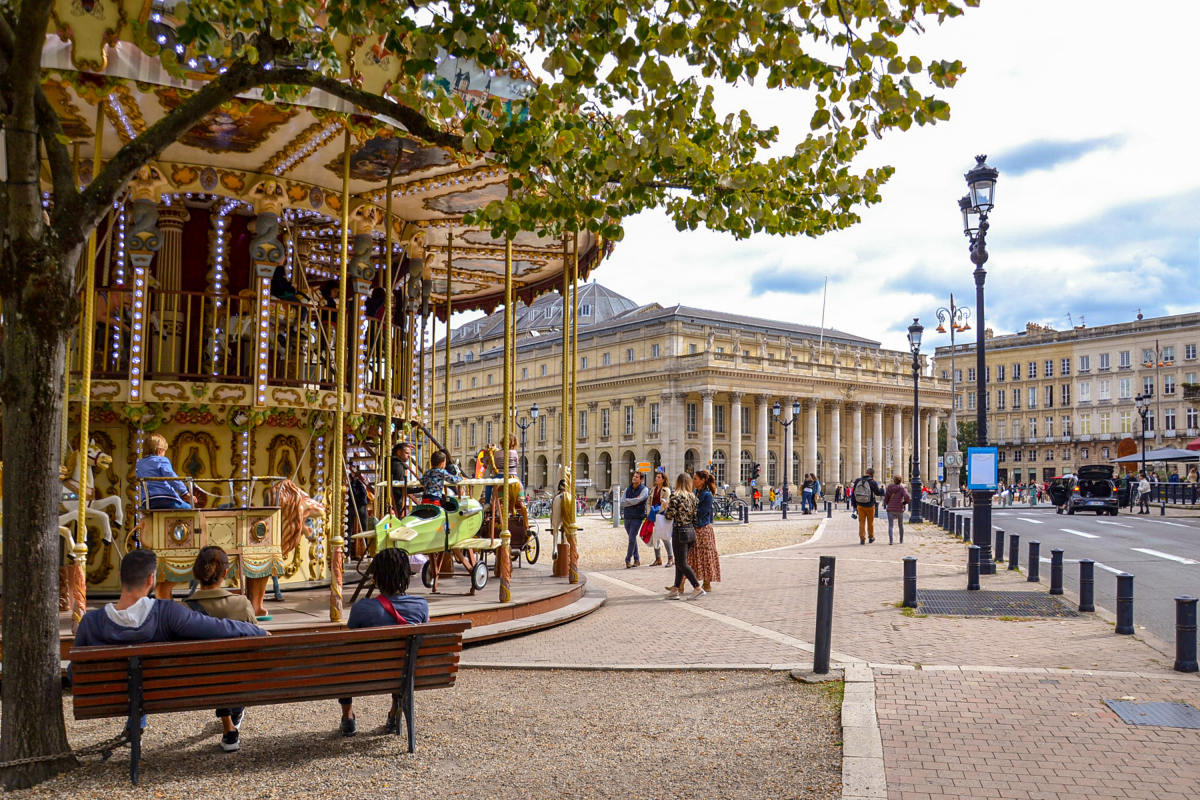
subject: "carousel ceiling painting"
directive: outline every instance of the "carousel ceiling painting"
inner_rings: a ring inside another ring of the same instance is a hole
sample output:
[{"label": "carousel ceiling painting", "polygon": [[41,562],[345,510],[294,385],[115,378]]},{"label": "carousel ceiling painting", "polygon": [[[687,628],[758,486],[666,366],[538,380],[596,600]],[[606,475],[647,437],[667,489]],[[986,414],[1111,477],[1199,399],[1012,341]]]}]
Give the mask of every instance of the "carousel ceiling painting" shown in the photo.
[{"label": "carousel ceiling painting", "polygon": [[[384,239],[387,183],[390,175],[397,258],[423,257],[428,278],[445,268],[448,241],[453,233],[455,267],[464,270],[464,279],[452,281],[455,307],[493,309],[502,296],[504,241],[462,224],[462,216],[506,195],[508,178],[502,167],[484,158],[453,153],[421,142],[393,120],[373,116],[315,88],[295,103],[267,102],[257,89],[233,99],[179,137],[145,173],[153,185],[137,187],[141,194],[247,216],[266,210],[279,215],[283,241],[306,231],[311,243],[295,250],[305,272],[320,277],[337,265],[343,197],[342,168],[345,148],[350,148],[349,206],[355,233]],[[157,56],[175,45],[173,3],[156,0],[99,0],[81,5],[79,0],[55,0],[56,35],[48,36],[42,54],[43,86],[78,154],[81,179],[87,180],[95,139],[96,107],[103,102],[106,125],[102,158],[111,159],[123,144],[160,120],[219,71],[219,63],[206,57],[189,63],[185,79],[169,74]],[[531,85],[528,70],[517,62],[505,70],[484,69],[466,60],[446,57],[431,79],[481,107],[499,98],[501,113],[511,113]],[[514,241],[516,288],[524,300],[558,285],[563,267],[561,241],[529,233]],[[372,92],[384,92],[401,65],[374,41],[343,41],[343,79]],[[586,233],[579,241],[579,263],[583,275],[597,262],[605,243]],[[382,246],[373,256],[382,263]]]}]

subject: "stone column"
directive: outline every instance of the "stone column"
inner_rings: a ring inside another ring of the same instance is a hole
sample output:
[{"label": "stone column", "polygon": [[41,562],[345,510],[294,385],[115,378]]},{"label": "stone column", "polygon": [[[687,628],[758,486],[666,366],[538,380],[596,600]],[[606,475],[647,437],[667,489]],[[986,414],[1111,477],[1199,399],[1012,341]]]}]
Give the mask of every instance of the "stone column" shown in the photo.
[{"label": "stone column", "polygon": [[780,400],[783,406],[782,415],[783,421],[791,424],[782,427],[783,446],[782,453],[783,484],[787,484],[789,497],[796,499],[795,478],[792,472],[792,466],[794,446],[795,425],[800,421],[793,415],[792,405],[796,398],[785,396]]},{"label": "stone column", "polygon": [[[674,408],[675,418],[675,429],[677,433],[676,456],[676,474],[683,470],[686,452],[688,448],[688,442],[686,428],[688,392],[678,392],[675,396],[675,404]],[[703,468],[703,463],[698,463],[696,469]]]},{"label": "stone column", "polygon": [[660,404],[659,423],[662,465],[666,470],[668,475],[675,475],[679,473],[676,467],[677,460],[674,450],[676,444],[674,426],[674,392],[664,391],[660,393]]},{"label": "stone column", "polygon": [[901,409],[900,407],[893,407],[892,455],[892,462],[885,477],[890,481],[891,476],[895,474],[902,474],[903,428]]},{"label": "stone column", "polygon": [[862,403],[850,403],[850,409],[852,413],[852,418],[850,464],[850,474],[846,477],[850,480],[854,480],[863,475],[862,458],[863,443],[862,438]]},{"label": "stone column", "polygon": [[728,392],[731,404],[730,419],[730,457],[727,463],[730,471],[727,477],[729,485],[741,489],[741,457],[742,443],[741,420],[742,413],[741,404],[744,393],[740,392]]},{"label": "stone column", "polygon": [[828,449],[828,461],[829,469],[825,483],[832,487],[841,481],[841,403],[837,401],[831,401],[828,406],[829,412],[829,431],[830,439]]},{"label": "stone column", "polygon": [[700,392],[702,401],[701,455],[699,467],[707,469],[713,459],[714,445],[713,408],[716,391],[712,389],[705,389]]},{"label": "stone column", "polygon": [[805,473],[816,474],[817,470],[817,437],[818,401],[814,399],[804,401],[804,406],[807,413],[806,428],[805,463]]},{"label": "stone column", "polygon": [[767,394],[760,394],[755,397],[757,423],[755,432],[756,442],[756,460],[761,469],[761,481],[766,481],[769,477],[768,471],[769,451],[769,428],[770,404],[771,396]]},{"label": "stone column", "polygon": [[882,479],[885,470],[883,460],[884,449],[883,430],[883,405],[877,404],[872,406],[873,420],[873,450],[871,467],[875,470],[877,479]]}]

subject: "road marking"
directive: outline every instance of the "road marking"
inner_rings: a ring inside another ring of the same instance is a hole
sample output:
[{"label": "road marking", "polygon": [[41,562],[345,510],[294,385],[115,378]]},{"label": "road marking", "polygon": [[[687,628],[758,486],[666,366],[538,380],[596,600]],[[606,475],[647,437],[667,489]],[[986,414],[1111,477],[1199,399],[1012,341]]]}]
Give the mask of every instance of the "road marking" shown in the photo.
[{"label": "road marking", "polygon": [[1148,520],[1157,524],[1162,524],[1177,527],[1191,528],[1192,526],[1160,520]]},{"label": "road marking", "polygon": [[1108,521],[1096,520],[1098,524],[1110,525],[1117,526],[1125,528],[1132,528],[1133,526],[1115,522]]},{"label": "road marking", "polygon": [[1044,524],[1044,521],[1027,518],[1019,517],[1016,519],[1030,523],[1037,524]]},{"label": "road marking", "polygon": [[1072,529],[1059,529],[1064,532],[1065,532],[1086,538],[1092,539],[1101,538],[1097,535],[1080,531]]},{"label": "road marking", "polygon": [[1134,551],[1174,561],[1184,564],[1192,565],[1200,563],[1194,560],[1181,557],[1154,550],[1142,548],[1130,548]]},{"label": "road marking", "polygon": [[1123,570],[1116,569],[1099,562],[1094,562],[1094,566],[1114,574],[1122,574]]}]

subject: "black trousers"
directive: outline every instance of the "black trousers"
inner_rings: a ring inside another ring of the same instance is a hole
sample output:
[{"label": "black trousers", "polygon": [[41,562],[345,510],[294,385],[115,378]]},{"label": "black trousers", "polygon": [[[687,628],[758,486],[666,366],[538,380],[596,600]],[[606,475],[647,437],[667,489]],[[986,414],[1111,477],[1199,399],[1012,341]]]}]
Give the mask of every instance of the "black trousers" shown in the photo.
[{"label": "black trousers", "polygon": [[675,562],[675,579],[674,586],[681,587],[685,576],[694,589],[699,586],[699,582],[694,572],[687,562],[687,557],[691,548],[691,544],[673,538],[672,543]]}]

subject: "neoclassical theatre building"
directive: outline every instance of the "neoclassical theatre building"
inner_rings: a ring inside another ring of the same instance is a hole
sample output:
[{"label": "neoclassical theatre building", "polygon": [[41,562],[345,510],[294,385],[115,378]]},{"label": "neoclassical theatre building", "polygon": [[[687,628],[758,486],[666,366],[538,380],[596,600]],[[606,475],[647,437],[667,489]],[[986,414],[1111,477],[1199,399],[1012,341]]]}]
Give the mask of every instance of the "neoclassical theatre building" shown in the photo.
[{"label": "neoclassical theatre building", "polygon": [[[670,473],[711,466],[720,482],[746,491],[756,462],[761,466],[761,480],[779,488],[786,477],[794,486],[810,471],[831,487],[876,466],[877,475],[901,474],[908,480],[913,441],[911,353],[882,349],[879,343],[837,330],[820,328],[681,306],[640,305],[594,282],[579,287],[577,478],[590,480],[590,497],[616,483],[624,486],[640,460],[666,466]],[[531,489],[541,489],[555,483],[562,457],[561,382],[562,297],[552,292],[517,310],[516,379],[518,416],[526,423],[522,473]],[[478,449],[500,438],[503,315],[499,313],[460,325],[450,335],[449,431],[444,424],[444,339],[435,347],[435,431],[457,459],[469,460]],[[938,425],[943,424],[951,403],[948,379],[921,377],[920,446],[922,476],[935,475]],[[793,401],[799,401],[800,415],[793,420]]]}]

